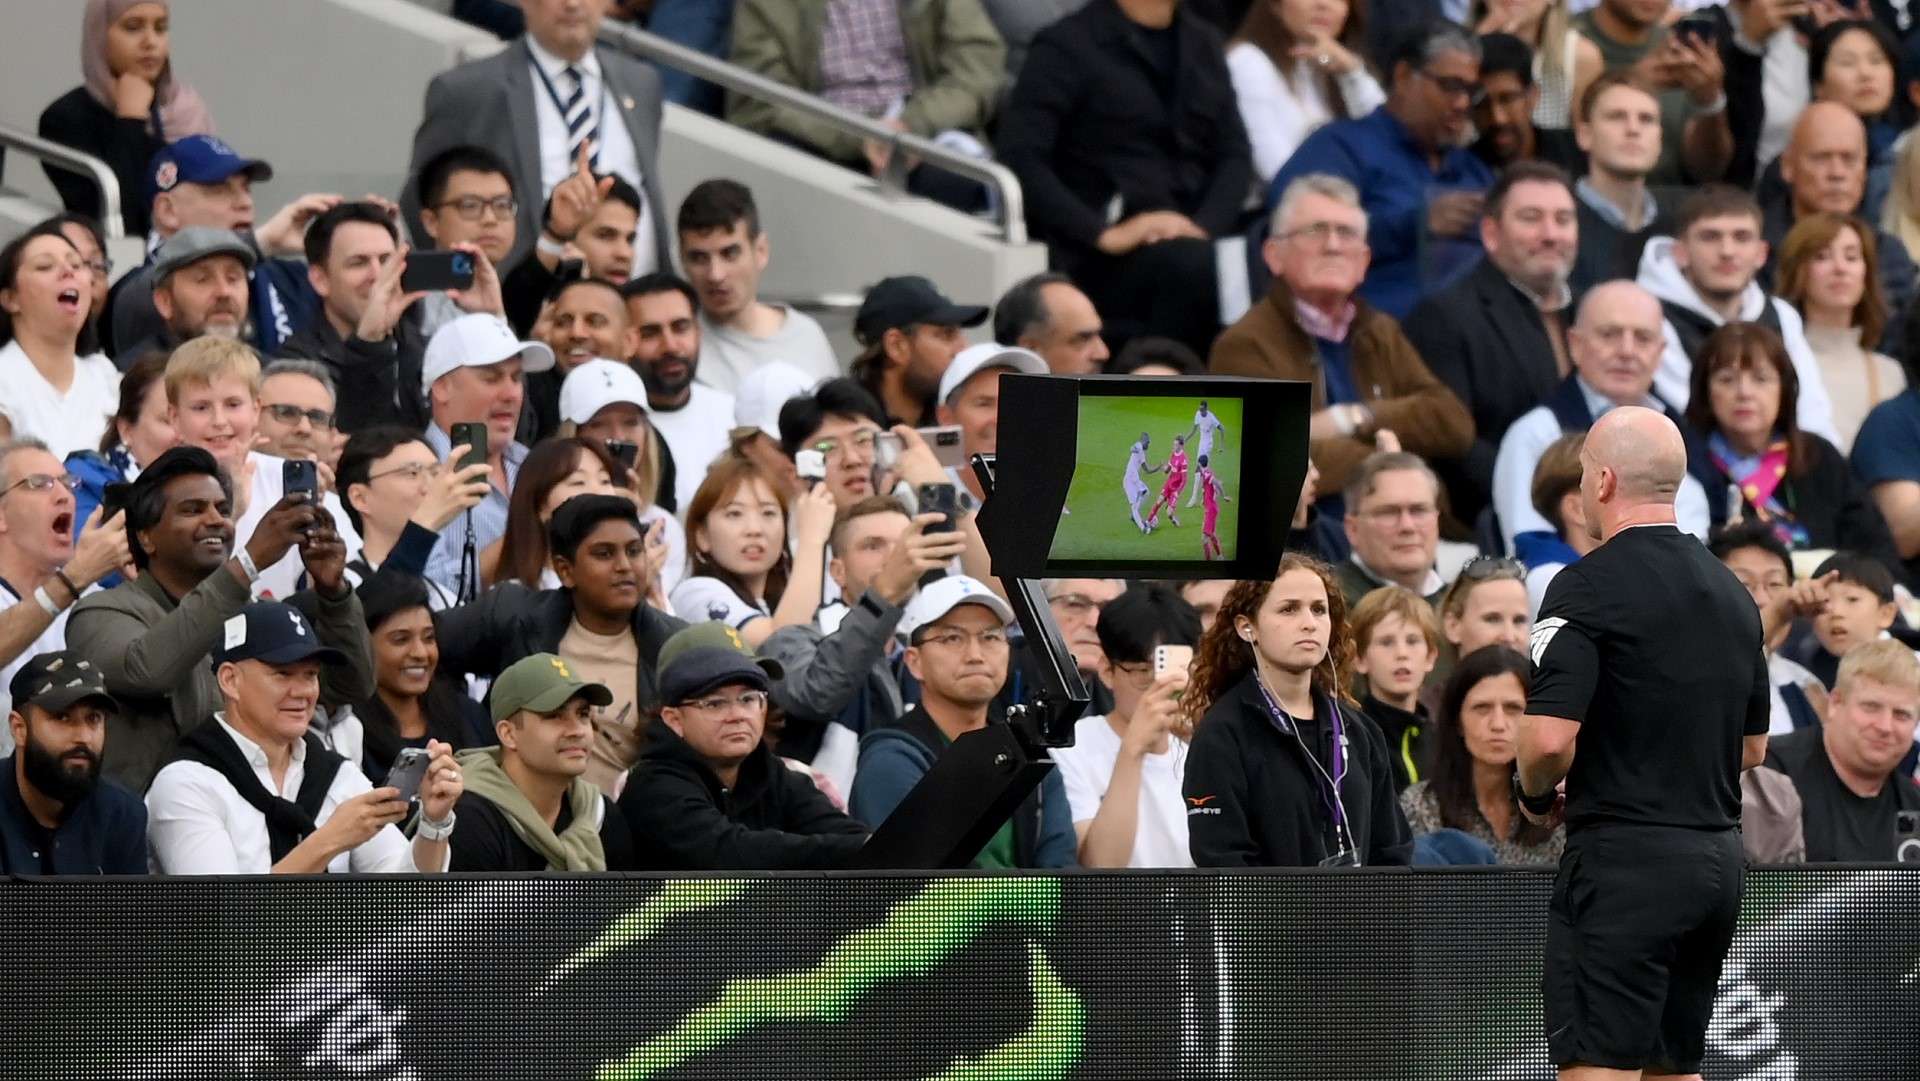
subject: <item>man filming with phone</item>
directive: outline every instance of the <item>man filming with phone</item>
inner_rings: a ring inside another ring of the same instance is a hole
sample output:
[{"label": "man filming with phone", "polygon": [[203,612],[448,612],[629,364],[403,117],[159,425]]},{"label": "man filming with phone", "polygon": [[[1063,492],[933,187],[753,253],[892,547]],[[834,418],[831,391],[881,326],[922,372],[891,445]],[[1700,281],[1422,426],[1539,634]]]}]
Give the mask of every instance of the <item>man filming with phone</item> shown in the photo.
[{"label": "man filming with phone", "polygon": [[[167,874],[279,874],[444,871],[448,868],[455,803],[463,792],[462,772],[447,744],[429,740],[425,766],[399,779],[402,787],[373,788],[357,764],[332,753],[308,729],[319,700],[321,666],[347,664],[345,653],[321,644],[307,618],[290,605],[270,601],[253,603],[223,623],[221,647],[213,653],[222,709],[183,738],[177,758],[160,771],[147,795],[153,867]],[[420,821],[411,843],[400,830],[418,797]]]}]

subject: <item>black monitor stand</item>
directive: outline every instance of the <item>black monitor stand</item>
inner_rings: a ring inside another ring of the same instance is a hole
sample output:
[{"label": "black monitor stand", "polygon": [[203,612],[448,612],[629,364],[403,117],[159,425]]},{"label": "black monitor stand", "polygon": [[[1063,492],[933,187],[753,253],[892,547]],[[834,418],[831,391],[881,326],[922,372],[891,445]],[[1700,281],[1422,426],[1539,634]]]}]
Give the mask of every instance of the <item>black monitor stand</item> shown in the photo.
[{"label": "black monitor stand", "polygon": [[[967,867],[1053,767],[1047,749],[1073,745],[1073,727],[1090,700],[1086,685],[1054,622],[1038,580],[1005,579],[1009,601],[1039,670],[1039,689],[1032,702],[1009,707],[1005,724],[990,723],[985,729],[961,735],[942,755],[857,854],[851,865],[863,869],[946,869]],[[974,455],[972,465],[983,492],[990,496],[995,485],[993,456]]]}]

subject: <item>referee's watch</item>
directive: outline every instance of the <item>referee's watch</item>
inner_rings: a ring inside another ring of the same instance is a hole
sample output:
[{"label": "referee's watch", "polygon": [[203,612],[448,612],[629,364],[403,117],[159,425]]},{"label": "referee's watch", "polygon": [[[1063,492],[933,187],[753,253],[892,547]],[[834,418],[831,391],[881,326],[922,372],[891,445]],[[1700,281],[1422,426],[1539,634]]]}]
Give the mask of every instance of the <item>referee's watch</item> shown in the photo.
[{"label": "referee's watch", "polygon": [[1516,769],[1512,776],[1512,789],[1516,800],[1522,808],[1532,815],[1543,817],[1551,813],[1558,798],[1558,791],[1550,788],[1544,796],[1530,796],[1524,789],[1519,772]]}]

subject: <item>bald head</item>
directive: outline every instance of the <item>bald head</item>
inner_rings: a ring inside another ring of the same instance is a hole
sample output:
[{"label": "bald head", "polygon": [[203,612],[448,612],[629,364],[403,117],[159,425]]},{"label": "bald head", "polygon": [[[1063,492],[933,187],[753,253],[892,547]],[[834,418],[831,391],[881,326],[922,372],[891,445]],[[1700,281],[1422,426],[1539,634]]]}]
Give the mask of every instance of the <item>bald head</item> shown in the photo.
[{"label": "bald head", "polygon": [[1664,320],[1663,310],[1657,298],[1632,280],[1617,279],[1598,284],[1588,290],[1577,310],[1575,325],[1589,330],[1624,318],[1638,324],[1650,323],[1657,328]]},{"label": "bald head", "polygon": [[1804,109],[1793,129],[1791,141],[1780,156],[1782,178],[1791,187],[1796,216],[1817,213],[1853,214],[1859,209],[1866,188],[1868,145],[1865,125],[1851,109],[1833,102],[1815,102]]},{"label": "bald head", "polygon": [[1638,504],[1673,504],[1686,471],[1686,449],[1675,423],[1662,413],[1644,407],[1624,406],[1609,411],[1588,431],[1584,451],[1595,467],[1610,471],[1617,480],[1613,499],[1623,510]]}]

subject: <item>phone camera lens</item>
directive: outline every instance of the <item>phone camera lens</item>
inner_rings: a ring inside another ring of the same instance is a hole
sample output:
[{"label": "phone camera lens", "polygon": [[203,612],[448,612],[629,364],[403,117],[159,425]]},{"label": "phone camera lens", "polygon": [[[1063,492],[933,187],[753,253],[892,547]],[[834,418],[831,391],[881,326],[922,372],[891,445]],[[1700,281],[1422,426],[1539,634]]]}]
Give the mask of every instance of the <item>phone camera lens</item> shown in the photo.
[{"label": "phone camera lens", "polygon": [[451,261],[451,268],[455,274],[464,275],[471,273],[473,269],[471,257],[465,253],[455,253]]}]

